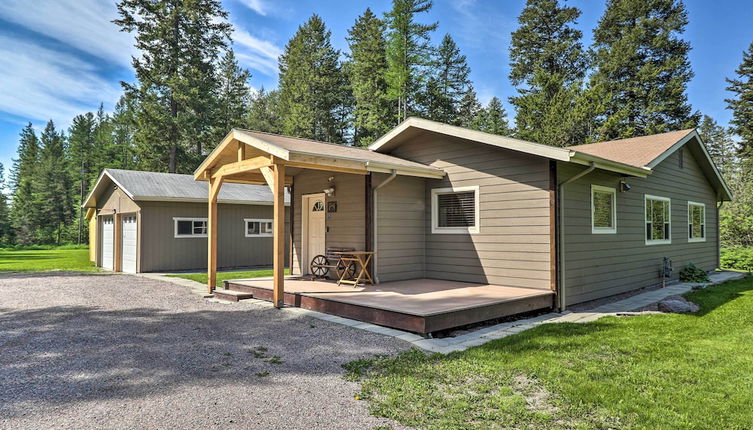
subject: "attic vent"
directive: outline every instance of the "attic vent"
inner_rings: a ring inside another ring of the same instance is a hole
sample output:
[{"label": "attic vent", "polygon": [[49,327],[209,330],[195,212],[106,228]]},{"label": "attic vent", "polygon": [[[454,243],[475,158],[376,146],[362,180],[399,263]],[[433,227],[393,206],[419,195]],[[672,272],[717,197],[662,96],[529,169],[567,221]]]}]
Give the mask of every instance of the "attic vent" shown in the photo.
[{"label": "attic vent", "polygon": [[679,156],[679,168],[684,168],[684,149],[681,148],[678,152]]}]

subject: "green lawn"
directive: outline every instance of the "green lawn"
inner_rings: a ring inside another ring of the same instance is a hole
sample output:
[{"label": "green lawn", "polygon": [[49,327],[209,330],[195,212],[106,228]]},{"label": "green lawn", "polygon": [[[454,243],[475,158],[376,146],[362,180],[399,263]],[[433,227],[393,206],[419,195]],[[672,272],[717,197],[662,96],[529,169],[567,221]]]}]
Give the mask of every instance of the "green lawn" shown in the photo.
[{"label": "green lawn", "polygon": [[54,248],[50,249],[40,249],[22,250],[0,249],[0,272],[12,272],[51,271],[55,270],[68,271],[92,271],[99,270],[89,260],[89,252],[87,248],[72,249],[70,248]]},{"label": "green lawn", "polygon": [[688,294],[689,298],[703,307],[699,313],[691,315],[649,315],[633,317],[610,317],[586,324],[555,324],[545,325],[462,352],[446,355],[427,355],[414,349],[394,358],[383,357],[346,364],[351,378],[360,378],[362,385],[361,397],[370,402],[372,414],[394,419],[406,425],[422,428],[515,428],[538,429],[580,428],[659,429],[749,429],[753,420],[753,303],[753,277]]},{"label": "green lawn", "polygon": [[[221,286],[223,280],[268,277],[273,276],[273,270],[268,270],[236,271],[226,272],[218,272],[217,275],[216,286]],[[168,276],[173,277],[177,277],[196,281],[200,283],[207,284],[207,273],[196,273],[194,274],[173,274]],[[289,270],[285,269],[285,275],[289,274]]]}]

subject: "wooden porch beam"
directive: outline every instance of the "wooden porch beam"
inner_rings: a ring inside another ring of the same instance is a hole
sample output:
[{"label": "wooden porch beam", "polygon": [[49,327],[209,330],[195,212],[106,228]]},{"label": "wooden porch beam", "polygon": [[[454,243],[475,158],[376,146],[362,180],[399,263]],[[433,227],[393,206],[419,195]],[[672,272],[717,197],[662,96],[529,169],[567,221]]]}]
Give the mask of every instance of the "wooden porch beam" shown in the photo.
[{"label": "wooden porch beam", "polygon": [[275,307],[279,308],[284,305],[284,255],[285,215],[284,188],[285,168],[285,164],[274,164],[272,183],[268,184],[272,187],[274,198],[273,237],[274,242],[273,251],[273,302]]},{"label": "wooden porch beam", "polygon": [[[263,185],[267,185],[268,183],[264,176],[260,173],[250,173],[246,173],[236,174],[235,175],[223,176],[223,183],[237,183],[242,184]],[[285,186],[293,184],[293,176],[285,176]]]},{"label": "wooden porch beam", "polygon": [[259,156],[248,159],[224,165],[212,174],[211,178],[215,179],[224,176],[253,171],[265,166],[271,165],[272,161],[271,157]]},{"label": "wooden porch beam", "polygon": [[275,174],[273,170],[273,169],[268,166],[267,166],[260,168],[260,172],[265,179],[266,182],[269,186],[272,192],[273,193],[275,192],[273,184],[275,183]]},{"label": "wooden porch beam", "polygon": [[246,144],[240,141],[237,141],[237,146],[238,144],[237,151],[237,161],[240,162],[244,160],[245,160],[246,156]]},{"label": "wooden porch beam", "polygon": [[208,267],[207,272],[208,276],[207,287],[210,294],[213,292],[216,282],[217,260],[217,256],[218,216],[218,207],[217,200],[223,181],[223,177],[221,176],[218,178],[209,178],[208,213],[207,223],[208,263]]}]

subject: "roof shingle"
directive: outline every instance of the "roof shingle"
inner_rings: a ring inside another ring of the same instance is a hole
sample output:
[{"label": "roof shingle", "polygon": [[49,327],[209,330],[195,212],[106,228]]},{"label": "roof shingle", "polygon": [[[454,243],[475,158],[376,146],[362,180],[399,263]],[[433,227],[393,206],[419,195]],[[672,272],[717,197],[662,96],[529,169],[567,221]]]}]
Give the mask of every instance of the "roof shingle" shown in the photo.
[{"label": "roof shingle", "polygon": [[568,149],[611,160],[638,167],[646,167],[653,161],[694,130],[695,129],[688,129],[671,132],[639,137],[608,141],[589,144],[570,146]]}]

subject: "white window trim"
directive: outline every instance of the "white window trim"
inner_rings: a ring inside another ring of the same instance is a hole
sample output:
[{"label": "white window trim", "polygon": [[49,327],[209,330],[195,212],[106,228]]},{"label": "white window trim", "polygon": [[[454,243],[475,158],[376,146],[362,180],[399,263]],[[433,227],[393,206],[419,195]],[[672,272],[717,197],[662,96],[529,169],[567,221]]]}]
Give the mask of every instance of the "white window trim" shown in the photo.
[{"label": "white window trim", "polygon": [[202,218],[180,217],[173,217],[174,225],[174,238],[207,238],[207,234],[199,235],[201,234],[178,234],[178,221],[191,221],[193,222],[198,221],[202,221],[207,222],[207,231],[209,227],[208,224],[208,218]]},{"label": "white window trim", "polygon": [[[591,216],[592,234],[617,234],[617,216],[616,218],[617,208],[616,189],[614,188],[591,184]],[[594,192],[596,191],[606,193],[610,193],[612,197],[612,211],[611,215],[612,221],[612,227],[598,227],[594,226],[595,220]]]},{"label": "white window trim", "polygon": [[699,238],[690,238],[690,229],[688,232],[688,242],[691,243],[706,242],[706,205],[703,203],[688,201],[688,208],[687,212],[688,220],[687,224],[689,229],[691,221],[690,214],[690,210],[692,206],[698,206],[703,208],[702,216],[703,233],[703,237]]},{"label": "white window trim", "polygon": [[245,237],[273,237],[273,232],[269,233],[249,234],[248,231],[248,222],[256,222],[263,223],[272,222],[273,224],[273,219],[258,219],[244,218],[244,233]]},{"label": "white window trim", "polygon": [[[479,186],[467,186],[463,187],[437,188],[431,190],[431,204],[432,234],[476,234],[480,232],[480,198]],[[474,227],[438,227],[438,195],[443,194],[447,194],[474,191],[475,212]]]},{"label": "white window trim", "polygon": [[[670,198],[646,194],[644,196],[644,206],[643,210],[644,218],[644,237],[646,245],[654,245],[671,244],[672,228],[672,207]],[[657,240],[649,240],[647,237],[647,226],[648,220],[646,217],[646,212],[647,204],[648,200],[655,200],[664,201],[668,202],[669,216],[669,236],[667,239]]]}]

